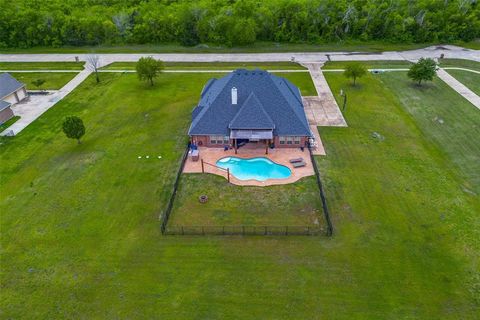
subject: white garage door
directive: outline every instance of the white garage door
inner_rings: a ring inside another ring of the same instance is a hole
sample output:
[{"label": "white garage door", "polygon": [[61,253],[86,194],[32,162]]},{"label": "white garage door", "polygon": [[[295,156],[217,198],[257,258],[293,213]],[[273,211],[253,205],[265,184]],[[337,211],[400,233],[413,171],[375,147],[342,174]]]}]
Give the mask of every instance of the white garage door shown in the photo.
[{"label": "white garage door", "polygon": [[16,98],[14,94],[12,94],[10,95],[3,99],[3,100],[8,102],[12,104],[16,104],[17,102]]},{"label": "white garage door", "polygon": [[17,94],[20,102],[21,101],[26,97],[25,91],[23,88],[19,90],[18,89]]}]

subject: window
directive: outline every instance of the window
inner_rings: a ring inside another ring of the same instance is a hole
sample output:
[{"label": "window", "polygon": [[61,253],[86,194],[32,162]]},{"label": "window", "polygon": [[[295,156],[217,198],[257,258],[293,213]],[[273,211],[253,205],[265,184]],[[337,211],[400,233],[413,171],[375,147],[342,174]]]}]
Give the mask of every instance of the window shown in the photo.
[{"label": "window", "polygon": [[225,144],[229,144],[229,138],[228,136],[218,135],[213,135],[209,137],[211,145],[212,144],[218,144],[222,145]]},{"label": "window", "polygon": [[286,145],[284,144],[290,145],[294,144],[296,145],[300,145],[301,141],[301,137],[299,136],[279,136],[279,144],[282,145]]}]

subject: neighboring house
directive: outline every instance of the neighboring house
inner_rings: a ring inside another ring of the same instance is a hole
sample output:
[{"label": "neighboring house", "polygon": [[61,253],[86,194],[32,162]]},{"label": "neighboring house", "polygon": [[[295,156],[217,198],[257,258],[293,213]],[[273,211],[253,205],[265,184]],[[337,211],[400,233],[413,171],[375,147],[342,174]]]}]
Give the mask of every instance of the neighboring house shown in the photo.
[{"label": "neighboring house", "polygon": [[192,111],[192,122],[188,133],[191,139],[191,143],[199,146],[216,147],[233,146],[236,151],[238,144],[253,143],[261,143],[267,146],[272,144],[276,147],[305,147],[312,136],[305,113],[299,89],[289,81],[262,70],[247,70],[239,69],[219,79],[211,79],[203,88],[198,106]]},{"label": "neighboring house", "polygon": [[26,98],[27,98],[27,92],[24,84],[20,82],[13,77],[8,73],[2,73],[0,76],[0,100],[6,101],[13,105],[20,102]]},{"label": "neighboring house", "polygon": [[11,104],[8,102],[0,100],[0,124],[2,124],[4,123],[13,117],[14,117],[13,111],[11,109]]}]

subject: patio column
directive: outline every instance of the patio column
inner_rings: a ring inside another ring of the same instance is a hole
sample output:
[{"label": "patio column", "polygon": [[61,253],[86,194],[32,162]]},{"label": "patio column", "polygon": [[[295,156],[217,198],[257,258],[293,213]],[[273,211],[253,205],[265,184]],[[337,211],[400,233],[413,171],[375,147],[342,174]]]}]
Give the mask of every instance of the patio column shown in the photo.
[{"label": "patio column", "polygon": [[237,154],[237,140],[235,137],[234,142],[234,146],[235,154]]},{"label": "patio column", "polygon": [[265,154],[269,155],[268,154],[268,148],[270,139],[269,141],[269,139],[265,139],[266,149],[265,150]]}]

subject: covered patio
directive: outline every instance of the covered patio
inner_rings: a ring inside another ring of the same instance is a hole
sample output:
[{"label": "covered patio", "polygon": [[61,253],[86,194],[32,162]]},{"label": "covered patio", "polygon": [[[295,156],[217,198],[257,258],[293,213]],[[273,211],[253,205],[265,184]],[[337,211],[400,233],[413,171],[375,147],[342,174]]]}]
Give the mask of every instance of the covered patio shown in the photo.
[{"label": "covered patio", "polygon": [[[265,157],[278,164],[286,166],[291,170],[291,174],[288,178],[282,179],[269,179],[265,181],[249,180],[239,180],[230,173],[230,181],[232,184],[246,186],[266,186],[288,184],[299,180],[304,177],[314,175],[314,171],[311,161],[309,151],[305,148],[303,152],[300,148],[292,148],[272,149],[268,148],[268,154],[265,154],[265,145],[261,142],[257,144],[250,143],[236,150],[234,148],[226,150],[218,148],[199,147],[199,161],[193,161],[191,157],[187,158],[183,171],[185,173],[202,173],[202,159],[203,161],[203,172],[219,175],[227,178],[227,171],[216,166],[217,161],[225,157],[232,156],[245,159],[259,157]],[[295,168],[290,162],[290,159],[302,158],[306,164],[304,167]]]}]

